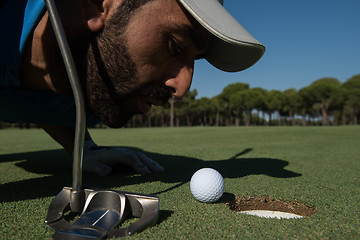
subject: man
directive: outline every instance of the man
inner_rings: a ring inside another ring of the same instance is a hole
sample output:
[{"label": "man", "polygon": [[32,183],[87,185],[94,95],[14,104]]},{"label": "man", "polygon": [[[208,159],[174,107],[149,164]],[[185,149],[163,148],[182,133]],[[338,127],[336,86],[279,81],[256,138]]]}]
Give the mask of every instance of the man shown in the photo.
[{"label": "man", "polygon": [[[256,40],[238,23],[228,13],[217,0],[63,0],[56,2],[59,14],[62,21],[85,95],[88,109],[87,122],[89,126],[101,121],[111,127],[121,127],[135,114],[148,112],[152,105],[163,105],[172,96],[183,97],[190,87],[196,59],[205,58],[216,67],[225,71],[240,71],[254,65],[264,53],[264,46]],[[1,55],[0,70],[0,120],[12,122],[29,122],[41,124],[44,130],[69,152],[73,152],[75,115],[74,104],[70,86],[58,47],[43,0],[25,0],[17,1],[7,0],[0,4],[0,24],[3,35],[0,40]],[[100,175],[110,174],[112,165],[125,164],[138,173],[148,173],[164,171],[163,167],[141,153],[119,148],[98,147],[87,132],[84,150],[84,170]]]}]

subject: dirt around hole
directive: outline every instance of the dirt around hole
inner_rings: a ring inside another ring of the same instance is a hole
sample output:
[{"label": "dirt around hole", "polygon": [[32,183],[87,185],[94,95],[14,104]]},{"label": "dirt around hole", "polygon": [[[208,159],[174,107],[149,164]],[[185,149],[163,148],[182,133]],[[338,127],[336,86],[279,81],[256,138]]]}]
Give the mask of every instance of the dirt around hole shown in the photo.
[{"label": "dirt around hole", "polygon": [[303,203],[290,201],[284,201],[280,199],[275,199],[271,197],[267,196],[257,196],[253,197],[240,197],[236,198],[232,201],[227,203],[230,209],[237,212],[243,211],[256,210],[260,210],[279,211],[284,212],[291,213],[307,217],[314,215],[317,211],[317,209],[312,207],[307,206]]}]

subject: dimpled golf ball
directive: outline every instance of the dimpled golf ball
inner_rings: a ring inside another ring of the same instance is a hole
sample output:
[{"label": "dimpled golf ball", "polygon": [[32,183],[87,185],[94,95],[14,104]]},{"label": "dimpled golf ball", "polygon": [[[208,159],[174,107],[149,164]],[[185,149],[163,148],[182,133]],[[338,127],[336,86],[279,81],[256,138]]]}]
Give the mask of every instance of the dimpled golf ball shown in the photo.
[{"label": "dimpled golf ball", "polygon": [[197,200],[201,202],[208,203],[214,202],[220,199],[223,194],[224,190],[224,182],[223,178],[219,172],[214,169],[210,168],[202,168],[193,174],[190,183],[190,189],[192,194]]}]

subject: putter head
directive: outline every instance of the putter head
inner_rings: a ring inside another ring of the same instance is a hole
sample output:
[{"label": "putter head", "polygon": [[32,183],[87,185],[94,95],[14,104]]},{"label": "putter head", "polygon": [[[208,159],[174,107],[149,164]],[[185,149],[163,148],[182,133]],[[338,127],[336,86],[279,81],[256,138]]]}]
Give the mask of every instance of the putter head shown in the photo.
[{"label": "putter head", "polygon": [[[71,194],[71,188],[65,187],[52,201],[50,205],[45,223],[50,228],[55,231],[52,239],[104,239],[110,237],[126,237],[136,232],[139,232],[150,226],[154,225],[157,221],[159,213],[159,198],[151,195],[143,195],[135,193],[131,193],[118,191],[100,190],[84,189],[85,197],[85,203],[82,212],[77,220],[71,223],[63,217],[70,210]],[[125,220],[133,217],[139,218],[139,220],[124,228],[118,228]]]}]

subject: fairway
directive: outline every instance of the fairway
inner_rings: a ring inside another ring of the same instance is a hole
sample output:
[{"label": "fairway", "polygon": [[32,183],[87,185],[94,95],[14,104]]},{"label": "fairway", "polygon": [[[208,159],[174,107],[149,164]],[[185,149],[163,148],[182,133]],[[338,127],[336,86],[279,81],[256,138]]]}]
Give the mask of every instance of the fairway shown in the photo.
[{"label": "fairway", "polygon": [[[83,185],[92,188],[106,188],[146,194],[156,194],[160,199],[160,216],[157,224],[141,233],[133,235],[131,239],[327,239],[360,239],[360,127],[356,126],[342,127],[201,127],[114,129],[89,129],[97,145],[122,146],[143,152],[163,165],[167,169],[164,173],[152,175],[127,174],[124,170],[118,169],[110,176],[106,177],[84,174]],[[0,239],[50,239],[53,232],[45,227],[44,222],[50,202],[64,186],[72,186],[72,158],[59,145],[39,129],[22,130],[16,129],[2,129],[0,135]],[[238,213],[230,210],[226,202],[236,197],[249,197],[251,196],[266,196],[287,201],[296,201],[317,209],[317,213],[312,216],[299,219],[267,219]],[[190,179],[195,170],[209,166],[219,171],[225,179],[225,193],[219,202],[211,204],[200,203],[193,198],[190,192]]]}]

